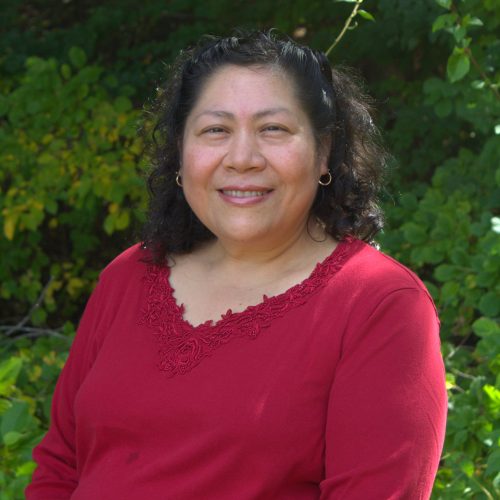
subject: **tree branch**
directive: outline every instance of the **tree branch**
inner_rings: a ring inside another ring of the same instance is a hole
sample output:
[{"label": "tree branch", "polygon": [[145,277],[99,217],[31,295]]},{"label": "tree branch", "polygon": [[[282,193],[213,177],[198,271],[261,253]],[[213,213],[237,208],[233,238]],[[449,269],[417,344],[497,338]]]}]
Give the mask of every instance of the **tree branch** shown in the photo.
[{"label": "tree branch", "polygon": [[329,47],[325,53],[327,57],[335,47],[338,44],[349,28],[361,5],[364,0],[356,0],[354,7],[350,15],[347,19],[341,31],[330,47]]},{"label": "tree branch", "polygon": [[[500,100],[500,94],[498,90],[491,81],[473,55],[470,47],[466,46],[463,49],[465,53],[483,79],[487,86],[491,89],[494,94],[496,98]],[[452,3],[450,10],[457,15],[457,23],[461,26],[463,21],[463,17],[456,5]]]},{"label": "tree branch", "polygon": [[5,336],[11,336],[16,332],[24,329],[24,327],[28,322],[36,309],[40,306],[53,280],[52,275],[49,280],[42,290],[39,296],[35,302],[32,306],[27,314],[20,322],[15,325],[8,327],[9,329],[6,331]]},{"label": "tree branch", "polygon": [[25,338],[37,338],[43,336],[50,336],[67,339],[69,337],[59,332],[59,330],[55,329],[28,327],[25,326],[20,328],[16,325],[13,326],[9,325],[0,325],[0,331],[7,330],[7,332],[3,335],[7,335],[8,331],[13,330],[17,332],[25,332],[20,335],[16,335],[14,339]]},{"label": "tree branch", "polygon": [[483,79],[487,85],[493,92],[496,98],[500,100],[500,94],[497,88],[493,84],[473,55],[471,50],[468,46],[463,50],[467,55],[472,63]]}]

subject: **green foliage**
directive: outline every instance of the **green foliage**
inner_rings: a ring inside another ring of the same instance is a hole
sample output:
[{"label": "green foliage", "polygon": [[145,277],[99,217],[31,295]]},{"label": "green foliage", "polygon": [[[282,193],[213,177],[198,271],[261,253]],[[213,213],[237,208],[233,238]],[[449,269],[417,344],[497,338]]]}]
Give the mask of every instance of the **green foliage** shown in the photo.
[{"label": "green foliage", "polygon": [[[500,119],[499,78],[499,59],[490,50],[499,43],[493,35],[500,22],[500,6],[472,1],[438,1],[448,12],[437,16],[431,30],[437,34],[436,42],[451,43],[451,52],[440,74],[431,74],[422,83],[421,101],[418,110],[422,118],[416,123],[441,141],[441,148],[432,146],[438,152],[426,151],[426,163],[412,151],[412,161],[421,160],[412,169],[424,168],[425,176],[417,174],[396,180],[404,194],[388,205],[389,228],[381,239],[383,248],[407,264],[425,279],[439,309],[443,352],[445,359],[450,402],[445,450],[433,493],[435,499],[475,498],[491,499],[500,497],[500,325],[500,236],[497,222],[500,209],[500,137],[495,128]],[[413,177],[423,181],[409,186]],[[401,173],[407,175],[411,172],[404,166]],[[400,131],[395,129],[391,134],[401,137]],[[410,146],[402,141],[398,146]],[[439,31],[448,32],[443,38]]]},{"label": "green foliage", "polygon": [[[4,187],[0,200],[1,213],[0,222],[5,238],[0,241],[4,265],[0,271],[0,299],[10,299],[10,313],[17,317],[33,303],[47,281],[51,283],[36,313],[40,324],[59,307],[64,307],[87,292],[96,276],[96,264],[106,260],[106,248],[113,234],[127,229],[131,223],[139,218],[145,195],[142,182],[138,174],[138,163],[142,148],[136,132],[138,113],[132,110],[130,98],[134,90],[129,87],[116,88],[116,79],[96,66],[86,66],[85,52],[75,47],[68,53],[73,65],[61,64],[52,59],[29,58],[26,63],[26,71],[19,84],[5,93],[2,100],[4,126],[0,134],[0,181]],[[92,266],[87,265],[91,257],[95,260]]]},{"label": "green foliage", "polygon": [[[69,64],[50,59],[27,58],[25,72],[15,81],[5,82],[0,104],[0,155],[1,171],[0,215],[2,266],[0,270],[0,306],[3,324],[0,333],[5,336],[0,354],[0,460],[2,464],[0,483],[1,498],[22,498],[22,491],[32,472],[31,449],[39,440],[47,426],[50,397],[69,345],[68,338],[72,333],[84,301],[95,281],[98,271],[129,238],[132,225],[141,218],[146,194],[139,173],[142,146],[136,132],[138,112],[131,108],[132,87],[117,86],[117,79],[98,66],[88,65],[84,51],[75,47],[69,51]],[[33,343],[28,337],[49,334]],[[121,235],[128,230],[127,240]]]},{"label": "green foliage", "polygon": [[44,434],[49,417],[51,397],[56,379],[63,365],[70,342],[70,336],[60,338],[40,338],[34,343],[26,339],[18,340],[15,348],[4,349],[3,360],[0,364],[0,462],[2,466],[0,470],[0,499],[8,499],[23,498],[23,490],[30,478],[35,466],[31,458],[31,450]]},{"label": "green foliage", "polygon": [[383,246],[427,279],[427,285],[438,305],[442,324],[442,343],[448,374],[450,401],[446,447],[435,489],[435,498],[456,498],[469,491],[469,498],[482,498],[482,487],[493,495],[499,491],[494,484],[496,473],[489,464],[496,459],[499,450],[500,424],[497,401],[500,378],[500,327],[497,322],[500,309],[500,235],[494,232],[491,223],[492,215],[498,193],[492,192],[491,187],[495,182],[495,170],[500,162],[500,137],[491,137],[480,155],[474,155],[470,150],[462,149],[456,158],[450,159],[436,169],[430,185],[421,197],[406,195],[390,213],[400,230],[386,233],[382,240]]},{"label": "green foliage", "polygon": [[[276,27],[324,50],[336,39],[358,0],[341,1],[237,2],[226,0],[181,0],[169,3],[153,0],[137,9],[131,0],[119,4],[92,0],[79,7],[74,1],[57,5],[8,0],[0,13],[6,31],[0,42],[4,55],[0,61],[0,250],[3,264],[0,270],[0,498],[20,498],[34,467],[29,454],[48,426],[51,395],[85,300],[101,268],[127,245],[137,240],[134,233],[146,203],[141,160],[142,145],[136,134],[138,110],[172,55],[205,33],[226,33],[234,26]],[[423,0],[415,3],[396,0],[366,0],[330,56],[333,61],[360,67],[379,103],[381,128],[395,160],[390,186],[384,200],[388,225],[380,240],[381,248],[415,270],[425,280],[440,313],[442,344],[449,394],[449,416],[444,455],[433,493],[433,499],[500,499],[500,72],[500,5],[497,0]]]}]

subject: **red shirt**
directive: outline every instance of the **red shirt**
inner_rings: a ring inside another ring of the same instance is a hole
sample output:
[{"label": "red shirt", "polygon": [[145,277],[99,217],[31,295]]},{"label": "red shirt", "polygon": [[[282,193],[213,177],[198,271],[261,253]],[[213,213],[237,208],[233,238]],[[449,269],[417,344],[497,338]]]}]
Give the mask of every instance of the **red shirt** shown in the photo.
[{"label": "red shirt", "polygon": [[213,500],[346,499],[352,500],[425,499],[429,497],[443,445],[446,413],[446,395],[436,312],[428,292],[418,278],[405,267],[361,241],[350,239],[340,243],[329,258],[317,265],[310,277],[281,295],[270,297],[238,314],[229,312],[217,322],[194,327],[182,318],[183,308],[176,303],[168,279],[170,269],[149,266],[142,261],[148,252],[137,245],[124,252],[105,269],[83,315],[73,346],[56,388],[50,430],[33,452],[38,467],[26,492],[28,499],[121,500]]}]

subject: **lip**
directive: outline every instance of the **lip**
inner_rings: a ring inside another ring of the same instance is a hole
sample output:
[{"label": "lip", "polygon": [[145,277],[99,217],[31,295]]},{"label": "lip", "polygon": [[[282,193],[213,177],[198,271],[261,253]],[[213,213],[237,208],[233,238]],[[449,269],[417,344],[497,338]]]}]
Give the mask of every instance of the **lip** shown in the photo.
[{"label": "lip", "polygon": [[[219,189],[218,192],[221,198],[226,202],[232,205],[241,206],[246,206],[258,204],[264,202],[271,196],[273,189],[264,186],[252,185],[240,186],[233,185],[229,186],[225,186]],[[240,193],[249,193],[243,197]],[[250,193],[256,193],[254,194],[249,194]]]}]

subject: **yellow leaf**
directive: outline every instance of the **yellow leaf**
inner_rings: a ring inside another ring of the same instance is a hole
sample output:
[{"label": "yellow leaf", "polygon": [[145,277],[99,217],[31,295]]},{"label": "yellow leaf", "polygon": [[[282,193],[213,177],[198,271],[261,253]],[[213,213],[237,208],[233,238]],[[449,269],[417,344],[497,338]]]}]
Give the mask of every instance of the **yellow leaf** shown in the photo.
[{"label": "yellow leaf", "polygon": [[67,290],[70,296],[74,296],[78,293],[80,289],[84,287],[85,284],[84,281],[79,278],[74,277],[69,279],[67,287]]},{"label": "yellow leaf", "polygon": [[42,357],[43,362],[47,365],[51,366],[57,363],[57,359],[55,351],[49,351],[46,355]]},{"label": "yellow leaf", "polygon": [[4,233],[7,239],[11,241],[13,240],[15,232],[16,223],[17,223],[18,216],[17,214],[13,214],[11,213],[5,217],[4,226]]},{"label": "yellow leaf", "polygon": [[32,206],[37,210],[35,211],[43,211],[44,208],[44,204],[37,200],[33,200],[32,202]]},{"label": "yellow leaf", "polygon": [[41,377],[42,373],[42,369],[40,365],[35,365],[30,374],[29,373],[29,377],[30,381],[34,382],[36,381]]},{"label": "yellow leaf", "polygon": [[53,134],[49,134],[51,133],[47,134],[42,138],[42,144],[46,145],[53,141],[54,137]]},{"label": "yellow leaf", "polygon": [[453,389],[457,387],[456,382],[456,378],[454,374],[447,372],[446,375],[446,389],[449,390]]}]

